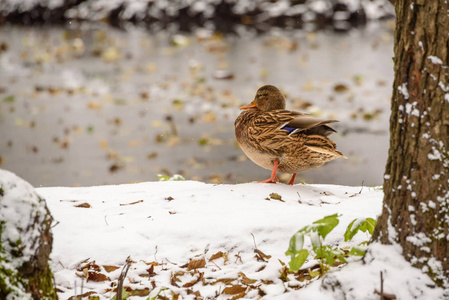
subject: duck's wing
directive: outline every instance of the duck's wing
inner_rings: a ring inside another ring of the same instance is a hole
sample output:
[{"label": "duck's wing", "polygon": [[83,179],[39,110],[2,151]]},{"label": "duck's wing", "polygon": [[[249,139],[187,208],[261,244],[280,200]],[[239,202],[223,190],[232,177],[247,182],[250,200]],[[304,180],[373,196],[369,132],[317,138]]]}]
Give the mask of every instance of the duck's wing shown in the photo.
[{"label": "duck's wing", "polygon": [[[259,136],[261,145],[269,149],[279,149],[282,147],[298,143],[294,133],[302,133],[308,137],[303,140],[305,146],[316,152],[344,157],[344,155],[337,151],[335,143],[328,139],[327,136],[336,131],[327,124],[337,122],[337,120],[317,118],[313,116],[292,111],[284,110],[269,112],[259,116],[255,121],[255,127],[266,128],[265,133]],[[289,135],[293,139],[288,139]]]},{"label": "duck's wing", "polygon": [[292,112],[293,119],[280,129],[290,130],[290,134],[297,132],[303,132],[309,134],[315,134],[325,136],[327,136],[335,132],[336,132],[333,128],[326,124],[337,122],[337,120],[327,119],[321,119],[310,115]]}]

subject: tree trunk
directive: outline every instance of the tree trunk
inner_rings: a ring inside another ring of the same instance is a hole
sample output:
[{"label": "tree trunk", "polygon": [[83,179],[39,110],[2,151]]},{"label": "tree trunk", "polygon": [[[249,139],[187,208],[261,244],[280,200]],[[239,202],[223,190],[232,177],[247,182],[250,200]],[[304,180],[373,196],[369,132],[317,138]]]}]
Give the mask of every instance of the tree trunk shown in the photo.
[{"label": "tree trunk", "polygon": [[449,8],[447,0],[395,0],[396,18],[394,61],[395,78],[391,103],[390,134],[390,146],[384,181],[384,207],[372,240],[385,244],[399,243],[402,247],[404,257],[414,265],[430,275],[439,286],[449,287],[449,127]]}]

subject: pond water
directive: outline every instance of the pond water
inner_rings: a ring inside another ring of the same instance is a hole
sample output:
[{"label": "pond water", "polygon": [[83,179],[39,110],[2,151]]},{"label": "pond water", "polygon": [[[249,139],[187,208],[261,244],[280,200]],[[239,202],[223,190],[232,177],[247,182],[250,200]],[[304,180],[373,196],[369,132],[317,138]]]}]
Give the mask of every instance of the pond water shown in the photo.
[{"label": "pond water", "polygon": [[[245,157],[236,144],[233,123],[239,112],[239,106],[251,102],[258,87],[267,84],[277,85],[287,96],[287,108],[341,121],[333,127],[339,132],[330,136],[349,160],[337,159],[322,167],[298,175],[297,182],[355,185],[381,185],[387,155],[389,135],[389,112],[393,73],[393,34],[389,23],[372,23],[366,27],[345,33],[273,30],[261,35],[243,31],[239,36],[224,36],[203,30],[190,34],[175,34],[167,32],[152,32],[134,27],[121,30],[105,26],[76,26],[72,28],[7,26],[0,29],[0,167],[14,172],[36,186],[85,186],[158,180],[156,174],[181,174],[187,179],[218,183],[237,183],[267,179],[272,172],[260,168]],[[288,180],[289,174],[279,174],[282,181]]]}]

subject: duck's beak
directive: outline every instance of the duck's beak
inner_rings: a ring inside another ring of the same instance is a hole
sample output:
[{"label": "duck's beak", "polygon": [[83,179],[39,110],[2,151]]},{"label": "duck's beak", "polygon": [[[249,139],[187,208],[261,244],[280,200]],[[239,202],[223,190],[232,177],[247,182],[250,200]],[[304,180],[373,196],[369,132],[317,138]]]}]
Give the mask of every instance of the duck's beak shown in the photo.
[{"label": "duck's beak", "polygon": [[255,105],[255,101],[254,99],[251,103],[240,107],[240,109],[243,109],[241,110],[246,109],[257,108],[256,103]]}]

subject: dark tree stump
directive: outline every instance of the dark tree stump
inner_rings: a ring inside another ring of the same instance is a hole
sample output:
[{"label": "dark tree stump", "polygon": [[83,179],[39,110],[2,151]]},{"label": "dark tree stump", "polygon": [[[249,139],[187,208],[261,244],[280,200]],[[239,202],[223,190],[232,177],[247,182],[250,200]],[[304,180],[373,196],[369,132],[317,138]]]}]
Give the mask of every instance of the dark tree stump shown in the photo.
[{"label": "dark tree stump", "polygon": [[49,258],[52,248],[52,236],[51,229],[52,217],[46,205],[45,200],[39,197],[32,186],[27,182],[10,172],[0,169],[0,299],[57,299],[52,272],[49,266]]}]

